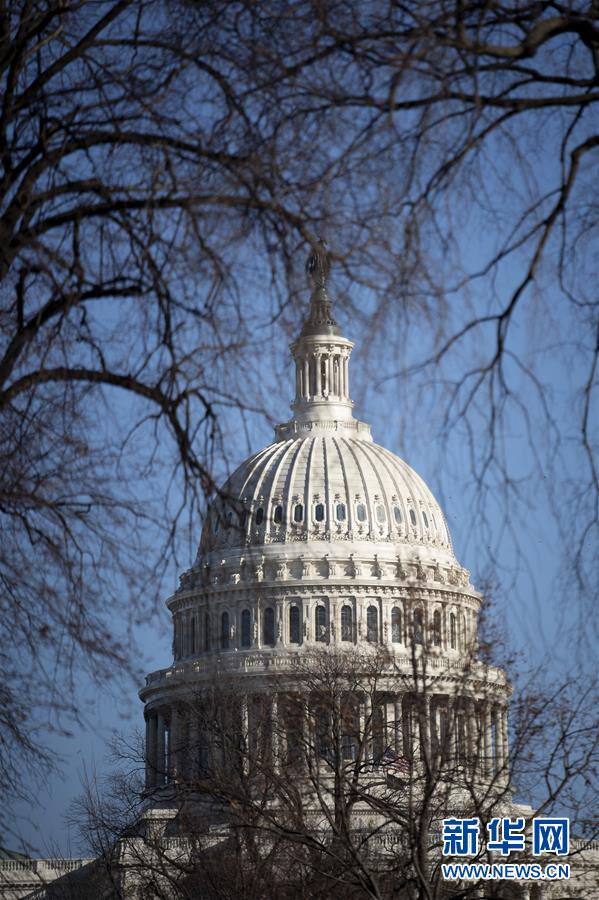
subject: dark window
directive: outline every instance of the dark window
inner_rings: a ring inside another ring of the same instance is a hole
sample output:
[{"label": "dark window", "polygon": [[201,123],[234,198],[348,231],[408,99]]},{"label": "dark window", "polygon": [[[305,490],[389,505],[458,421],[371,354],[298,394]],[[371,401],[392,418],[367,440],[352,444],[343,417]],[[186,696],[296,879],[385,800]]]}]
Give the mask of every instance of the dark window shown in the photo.
[{"label": "dark window", "polygon": [[221,614],[221,649],[229,649],[229,615],[226,611]]},{"label": "dark window", "polygon": [[435,610],[433,617],[433,644],[436,646],[441,646],[441,614],[439,610]]},{"label": "dark window", "polygon": [[239,519],[240,528],[242,531],[245,527],[247,522],[247,512],[246,510],[242,510],[240,514]]},{"label": "dark window", "polygon": [[210,642],[211,644],[210,635],[210,621],[209,614],[210,613],[206,612],[204,622],[204,648],[207,652],[210,648]]},{"label": "dark window", "polygon": [[300,612],[299,607],[295,606],[290,607],[289,620],[289,637],[290,643],[296,644],[300,644]]},{"label": "dark window", "polygon": [[353,641],[353,621],[352,608],[348,605],[343,605],[341,612],[341,641]]},{"label": "dark window", "polygon": [[422,515],[422,516],[425,528],[429,528],[428,519],[426,514],[423,510]]},{"label": "dark window", "polygon": [[344,521],[346,518],[346,509],[345,504],[339,503],[336,507],[336,516],[338,521]]},{"label": "dark window", "polygon": [[423,614],[422,610],[415,610],[413,618],[413,639],[415,644],[423,644]]},{"label": "dark window", "polygon": [[400,508],[398,506],[394,506],[393,510],[396,523],[398,526],[401,525],[402,521],[402,516]]},{"label": "dark window", "polygon": [[450,618],[450,646],[452,649],[456,649],[456,619],[454,613],[451,613]]},{"label": "dark window", "polygon": [[392,608],[392,618],[391,622],[392,626],[392,642],[397,643],[402,643],[401,626],[401,610],[397,607]]},{"label": "dark window", "polygon": [[263,628],[263,642],[265,646],[273,646],[275,642],[275,616],[273,607],[269,607],[264,611]]},{"label": "dark window", "polygon": [[303,504],[296,504],[294,511],[294,522],[299,523],[303,521]]},{"label": "dark window", "polygon": [[326,610],[324,606],[320,605],[316,607],[315,614],[315,635],[316,641],[322,642],[326,642],[327,636],[327,631]]},{"label": "dark window", "polygon": [[410,520],[413,526],[416,526],[417,523],[415,511],[411,508],[409,512],[410,518]]},{"label": "dark window", "polygon": [[381,504],[377,504],[376,509],[376,517],[378,522],[382,524],[386,521],[386,518],[384,506]]},{"label": "dark window", "polygon": [[255,518],[255,522],[258,526],[262,524],[264,517],[264,511],[262,507],[259,507],[256,511]]},{"label": "dark window", "polygon": [[378,613],[377,608],[373,606],[369,606],[367,610],[367,640],[371,642],[378,642]]},{"label": "dark window", "polygon": [[218,533],[220,522],[219,514],[215,512],[214,527],[214,534]]},{"label": "dark window", "polygon": [[251,614],[249,609],[242,610],[241,621],[241,644],[242,648],[249,648],[251,645]]},{"label": "dark window", "polygon": [[283,508],[281,505],[277,505],[274,510],[274,516],[273,516],[275,524],[281,524],[283,517]]},{"label": "dark window", "polygon": [[325,515],[325,509],[323,503],[318,503],[315,507],[315,520],[319,522],[324,521]]},{"label": "dark window", "polygon": [[365,522],[367,518],[366,508],[364,504],[360,503],[356,507],[357,518],[359,522]]},{"label": "dark window", "polygon": [[357,742],[355,736],[351,734],[344,734],[342,737],[342,756],[344,761],[355,761],[357,757]]},{"label": "dark window", "polygon": [[232,511],[228,511],[226,515],[225,526],[227,529],[231,527],[233,518],[233,513]]}]

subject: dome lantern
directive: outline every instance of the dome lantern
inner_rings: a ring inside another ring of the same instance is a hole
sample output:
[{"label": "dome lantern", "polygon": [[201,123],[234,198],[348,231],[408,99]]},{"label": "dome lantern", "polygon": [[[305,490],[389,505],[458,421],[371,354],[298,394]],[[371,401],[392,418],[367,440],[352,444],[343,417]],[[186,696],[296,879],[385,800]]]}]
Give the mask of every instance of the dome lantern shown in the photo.
[{"label": "dome lantern", "polygon": [[332,305],[327,290],[330,262],[325,240],[319,239],[312,250],[305,265],[311,290],[310,309],[297,340],[290,346],[296,369],[296,390],[295,399],[291,407],[294,413],[294,421],[278,428],[293,431],[306,426],[313,427],[321,423],[353,423],[355,427],[363,424],[355,421],[352,414],[353,403],[349,395],[349,358],[354,344],[341,335],[341,330],[332,314]]}]

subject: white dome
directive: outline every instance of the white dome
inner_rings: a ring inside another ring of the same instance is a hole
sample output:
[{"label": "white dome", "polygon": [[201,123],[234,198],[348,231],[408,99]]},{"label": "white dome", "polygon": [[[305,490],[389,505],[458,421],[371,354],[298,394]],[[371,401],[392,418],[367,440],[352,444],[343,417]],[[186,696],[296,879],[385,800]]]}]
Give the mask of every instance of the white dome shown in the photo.
[{"label": "white dome", "polygon": [[204,558],[215,550],[226,556],[231,550],[275,544],[292,544],[305,541],[370,542],[428,547],[452,553],[450,536],[441,508],[422,478],[399,457],[368,439],[327,429],[324,422],[312,426],[310,434],[277,441],[254,455],[239,467],[219,492],[220,497],[213,505],[203,530],[200,553]]}]

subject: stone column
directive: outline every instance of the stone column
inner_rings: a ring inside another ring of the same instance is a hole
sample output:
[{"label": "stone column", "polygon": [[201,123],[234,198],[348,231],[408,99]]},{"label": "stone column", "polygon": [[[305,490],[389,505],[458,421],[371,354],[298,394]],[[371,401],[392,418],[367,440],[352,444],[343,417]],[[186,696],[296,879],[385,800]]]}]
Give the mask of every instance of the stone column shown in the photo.
[{"label": "stone column", "polygon": [[278,771],[280,762],[279,730],[278,697],[275,692],[271,698],[271,713],[270,717],[271,737],[271,763],[274,771]]},{"label": "stone column", "polygon": [[157,733],[156,772],[156,785],[162,785],[165,783],[166,771],[165,736],[166,738],[166,722],[163,714],[159,712],[156,716],[157,724]]},{"label": "stone column", "polygon": [[484,727],[483,731],[484,737],[484,770],[487,775],[492,775],[494,770],[493,750],[492,739],[492,716],[491,703],[487,701],[484,707]]},{"label": "stone column", "polygon": [[394,723],[395,727],[394,740],[394,745],[395,751],[398,755],[402,754],[405,755],[403,745],[403,735],[402,706],[401,695],[397,694],[396,693],[394,703]]},{"label": "stone column", "polygon": [[361,739],[363,742],[364,751],[363,753],[364,761],[371,761],[372,757],[372,701],[370,695],[365,695],[361,705],[360,714],[361,721],[360,725]]},{"label": "stone column", "polygon": [[248,774],[250,766],[249,731],[249,717],[248,694],[243,694],[241,699],[240,710],[240,725],[241,731],[240,735],[241,743],[242,765],[244,774]]},{"label": "stone column", "polygon": [[434,705],[433,700],[433,695],[429,694],[426,698],[427,713],[426,714],[426,722],[428,726],[428,743],[430,754],[430,762],[439,764],[441,760],[441,755],[444,748],[441,747],[439,723],[439,718],[440,712],[438,706]]},{"label": "stone column", "polygon": [[286,632],[283,600],[279,599],[275,603],[275,644],[279,647],[286,644]]},{"label": "stone column", "polygon": [[155,714],[151,712],[146,719],[146,788],[149,789],[156,786],[157,750],[157,718]]},{"label": "stone column", "polygon": [[466,730],[466,757],[468,766],[471,772],[474,770],[474,765],[476,758],[476,714],[474,701],[468,700],[466,703],[466,720],[465,724]]},{"label": "stone column", "polygon": [[168,752],[168,780],[173,781],[178,778],[179,770],[180,738],[180,726],[179,713],[177,704],[173,704],[171,709],[169,729]]},{"label": "stone column", "polygon": [[509,783],[510,776],[509,765],[509,747],[508,724],[508,711],[507,707],[503,707],[501,717],[501,728],[500,739],[502,744],[502,748],[504,764],[504,776],[506,784]]},{"label": "stone column", "polygon": [[308,770],[309,760],[312,756],[312,741],[310,714],[308,698],[297,707],[301,709],[300,736],[300,755],[301,765],[304,770]]},{"label": "stone column", "polygon": [[329,603],[329,644],[340,642],[339,604],[338,598],[330,598]]},{"label": "stone column", "polygon": [[310,396],[309,364],[309,359],[306,357],[303,361],[303,390],[302,394],[305,400]]},{"label": "stone column", "polygon": [[261,644],[262,636],[261,632],[262,628],[262,610],[260,601],[258,600],[253,609],[253,618],[252,627],[253,631],[252,638],[252,646],[257,649],[261,649]]},{"label": "stone column", "polygon": [[344,397],[347,399],[349,396],[348,366],[348,356],[343,356],[343,375],[344,393]]},{"label": "stone column", "polygon": [[188,747],[187,764],[189,775],[189,780],[194,781],[199,777],[199,721],[196,703],[192,701],[189,713]]},{"label": "stone column", "polygon": [[502,778],[504,765],[503,752],[502,729],[501,723],[502,713],[500,707],[495,706],[492,711],[492,717],[495,727],[495,761],[496,771]]},{"label": "stone column", "polygon": [[320,397],[322,393],[321,366],[321,353],[316,353],[314,357],[315,363],[315,367],[316,381],[315,386],[316,388],[315,393],[316,397]]}]

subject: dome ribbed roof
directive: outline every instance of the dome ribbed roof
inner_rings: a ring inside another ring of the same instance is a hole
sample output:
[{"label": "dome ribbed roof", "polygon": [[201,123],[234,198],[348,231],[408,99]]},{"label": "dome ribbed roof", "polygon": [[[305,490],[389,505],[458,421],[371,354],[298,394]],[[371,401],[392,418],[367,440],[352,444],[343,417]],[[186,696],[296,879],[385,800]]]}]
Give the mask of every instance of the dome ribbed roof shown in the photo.
[{"label": "dome ribbed roof", "polygon": [[314,541],[313,551],[323,554],[322,541],[337,545],[336,552],[349,551],[352,543],[370,542],[369,554],[377,543],[384,557],[399,544],[410,551],[429,546],[448,561],[454,561],[450,536],[440,507],[422,479],[403,460],[372,441],[369,426],[353,417],[349,388],[349,359],[353,344],[342,336],[332,314],[327,289],[329,261],[325,242],[318,241],[308,259],[307,270],[312,289],[310,311],[297,341],[290,347],[296,368],[294,419],[275,428],[276,441],[242,464],[219,492],[204,525],[199,551],[207,566],[212,553],[226,557],[249,548],[284,545],[300,553]]},{"label": "dome ribbed roof", "polygon": [[451,553],[451,541],[442,511],[428,487],[416,472],[400,458],[372,441],[346,435],[325,433],[319,427],[313,434],[275,442],[250,458],[239,467],[224,486],[205,523],[200,548],[202,555],[218,550],[303,541],[376,541],[442,548]]}]

